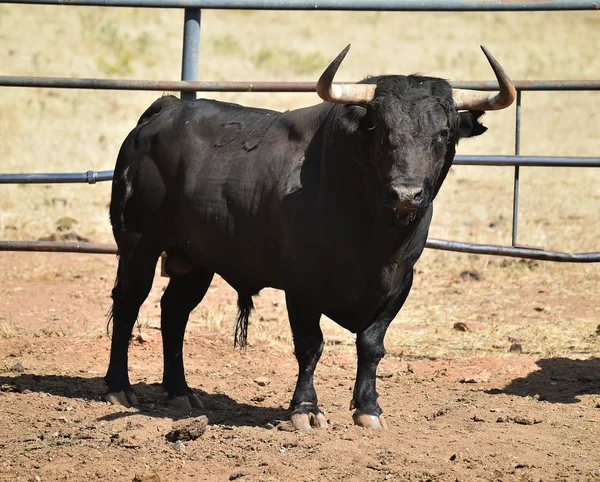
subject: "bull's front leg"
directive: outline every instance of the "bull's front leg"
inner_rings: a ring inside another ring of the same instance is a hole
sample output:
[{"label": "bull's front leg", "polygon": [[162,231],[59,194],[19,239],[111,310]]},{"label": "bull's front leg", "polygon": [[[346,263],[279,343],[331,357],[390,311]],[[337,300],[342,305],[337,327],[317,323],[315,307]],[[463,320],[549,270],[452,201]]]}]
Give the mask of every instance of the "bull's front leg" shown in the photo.
[{"label": "bull's front leg", "polygon": [[387,428],[382,412],[377,400],[378,396],[376,389],[376,374],[379,363],[386,353],[384,346],[384,338],[388,327],[404,303],[412,285],[413,274],[411,270],[405,277],[402,284],[396,294],[388,304],[373,324],[357,335],[356,343],[358,359],[357,374],[350,409],[354,409],[353,418],[355,424],[367,428]]},{"label": "bull's front leg", "polygon": [[293,296],[286,293],[286,299],[291,328],[293,336],[295,351],[299,369],[297,382],[290,406],[292,424],[296,430],[308,430],[312,428],[324,428],[328,426],[324,415],[319,409],[317,396],[314,386],[314,373],[323,350],[323,337],[320,327],[320,313],[295,300]]}]

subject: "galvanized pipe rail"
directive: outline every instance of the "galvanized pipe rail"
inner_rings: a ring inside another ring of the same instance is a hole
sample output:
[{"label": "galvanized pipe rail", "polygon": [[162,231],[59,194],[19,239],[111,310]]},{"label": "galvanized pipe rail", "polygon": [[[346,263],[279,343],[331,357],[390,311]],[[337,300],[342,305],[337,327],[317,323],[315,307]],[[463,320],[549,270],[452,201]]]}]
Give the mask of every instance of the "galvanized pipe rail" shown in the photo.
[{"label": "galvanized pipe rail", "polygon": [[[315,82],[223,82],[197,81],[200,37],[201,9],[304,10],[432,11],[525,11],[592,10],[600,8],[597,1],[554,0],[521,1],[507,0],[454,0],[432,1],[399,0],[140,0],[0,0],[0,3],[40,5],[69,5],[90,6],[185,8],[181,81],[165,81],[8,76],[0,76],[0,86],[17,87],[167,91],[180,91],[183,100],[194,100],[197,91],[278,92],[315,92]],[[541,81],[515,81],[517,93],[515,156],[457,156],[454,163],[458,165],[514,166],[512,246],[485,245],[433,239],[428,239],[426,246],[434,249],[565,262],[600,262],[600,252],[572,254],[517,246],[519,171],[521,166],[600,167],[600,158],[529,156],[520,156],[521,93],[527,91],[577,90],[586,91],[600,90],[600,80],[575,81],[561,80]],[[115,245],[87,243],[43,242],[36,241],[18,242],[0,241],[0,251],[35,251],[116,254]],[[84,173],[26,174],[0,174],[0,184],[25,183],[93,183],[112,180],[112,171],[88,171]],[[452,82],[453,87],[486,90],[497,89],[497,82]]]},{"label": "galvanized pipe rail", "polygon": [[526,1],[504,0],[431,0],[427,1],[411,0],[2,0],[2,3],[20,4],[125,7],[175,8],[196,9],[233,9],[256,10],[306,10],[310,11],[329,10],[360,11],[439,11],[447,12],[454,11],[470,12],[479,11],[548,11],[589,10],[599,9],[598,3],[593,1],[567,0],[542,0]]},{"label": "galvanized pipe rail", "polygon": [[[183,81],[104,79],[19,76],[0,76],[0,86],[11,87],[55,88],[78,89],[143,91],[216,92],[316,92],[316,82],[253,81]],[[600,80],[517,80],[513,82],[518,91],[600,91]],[[451,86],[457,88],[483,90],[498,90],[498,81],[450,81]]]},{"label": "galvanized pipe rail", "polygon": [[[431,238],[427,239],[426,248],[466,253],[523,258],[546,261],[580,263],[600,262],[600,252],[580,253],[574,254],[516,246],[513,225],[513,246],[505,246],[469,243]],[[591,167],[600,168],[600,158],[544,156],[502,156],[469,155],[455,157],[454,165],[502,166],[555,167]],[[108,254],[117,254],[116,245],[92,243],[79,243],[40,241],[0,241],[0,251],[30,251]],[[113,179],[113,171],[89,171],[82,173],[0,174],[0,184],[10,184],[87,183],[92,184]]]},{"label": "galvanized pipe rail", "polygon": [[[550,156],[513,156],[491,155],[460,155],[455,157],[453,165],[469,165],[494,167],[515,167],[519,166],[534,167],[569,167],[600,168],[600,157],[572,157]],[[0,184],[62,184],[83,183],[94,184],[98,182],[113,181],[113,170],[99,171],[90,170],[83,173],[42,173],[0,174]]]},{"label": "galvanized pipe rail", "polygon": [[[538,260],[559,262],[582,263],[600,262],[600,253],[596,252],[574,254],[523,247],[510,247],[497,245],[477,244],[428,238],[425,246],[428,248],[465,253],[523,258]],[[117,245],[84,242],[80,243],[43,241],[0,241],[0,251],[41,252],[58,252],[100,254],[117,254]]]}]

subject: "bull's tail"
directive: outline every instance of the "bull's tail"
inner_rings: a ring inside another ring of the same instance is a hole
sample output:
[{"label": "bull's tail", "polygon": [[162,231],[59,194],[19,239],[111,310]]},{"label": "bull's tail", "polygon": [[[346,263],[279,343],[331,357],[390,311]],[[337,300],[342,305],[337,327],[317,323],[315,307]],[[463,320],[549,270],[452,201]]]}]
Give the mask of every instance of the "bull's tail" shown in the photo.
[{"label": "bull's tail", "polygon": [[247,344],[249,317],[251,312],[254,307],[251,295],[244,295],[240,293],[238,296],[238,315],[235,328],[234,347],[240,346],[240,348],[245,349]]},{"label": "bull's tail", "polygon": [[[114,299],[112,304],[106,314],[107,321],[106,328],[106,335],[110,337],[111,336],[110,331],[110,325],[113,323],[114,319]],[[118,269],[117,272],[112,292],[113,293],[119,281],[119,278]]]}]

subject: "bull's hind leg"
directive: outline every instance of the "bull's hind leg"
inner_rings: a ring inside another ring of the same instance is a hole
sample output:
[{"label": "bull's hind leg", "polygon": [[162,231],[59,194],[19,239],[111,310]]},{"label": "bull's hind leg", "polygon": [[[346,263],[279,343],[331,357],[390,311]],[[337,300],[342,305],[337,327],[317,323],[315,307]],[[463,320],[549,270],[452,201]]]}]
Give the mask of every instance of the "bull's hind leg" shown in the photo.
[{"label": "bull's hind leg", "polygon": [[376,389],[376,375],[378,364],[385,355],[384,338],[388,327],[404,303],[412,285],[412,269],[406,276],[397,293],[372,325],[357,335],[356,343],[358,359],[357,375],[350,409],[355,409],[353,416],[354,424],[367,428],[387,428],[382,412],[377,400],[378,396]]},{"label": "bull's hind leg", "polygon": [[147,297],[152,285],[156,264],[160,251],[146,244],[140,239],[131,250],[120,252],[117,280],[112,292],[113,303],[112,314],[113,327],[112,334],[110,361],[107,373],[105,377],[109,392],[106,396],[106,400],[113,404],[128,406],[137,404],[137,400],[131,386],[128,375],[128,348],[133,327],[137,319],[140,307]]},{"label": "bull's hind leg", "polygon": [[189,389],[185,377],[183,361],[183,339],[190,312],[198,305],[204,296],[210,284],[214,274],[212,271],[202,269],[193,271],[189,273],[172,277],[161,300],[161,329],[163,341],[164,366],[163,377],[163,386],[168,394],[168,403],[182,410],[191,410],[192,407],[201,408],[202,404],[195,394]]},{"label": "bull's hind leg", "polygon": [[293,336],[296,357],[298,362],[299,370],[297,382],[290,406],[292,413],[291,420],[295,430],[308,430],[312,427],[321,428],[327,427],[327,422],[324,415],[319,409],[317,396],[314,386],[314,372],[323,350],[323,336],[319,325],[321,313],[311,309],[296,301],[290,295],[286,294],[287,307]]}]

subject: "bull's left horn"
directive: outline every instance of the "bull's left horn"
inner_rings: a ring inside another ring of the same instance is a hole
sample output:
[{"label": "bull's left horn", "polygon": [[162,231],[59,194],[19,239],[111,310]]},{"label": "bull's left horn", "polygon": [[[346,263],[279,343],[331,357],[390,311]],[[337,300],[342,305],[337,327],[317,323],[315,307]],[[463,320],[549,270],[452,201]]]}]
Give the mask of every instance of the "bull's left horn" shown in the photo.
[{"label": "bull's left horn", "polygon": [[335,103],[348,104],[363,104],[372,100],[375,94],[376,84],[341,84],[333,85],[333,79],[340,65],[350,48],[350,43],[333,61],[322,74],[317,83],[317,93],[323,100]]},{"label": "bull's left horn", "polygon": [[497,110],[503,109],[509,107],[513,102],[516,97],[516,91],[514,85],[502,67],[483,45],[481,47],[489,62],[495,74],[499,84],[499,92],[493,93],[460,89],[453,89],[453,98],[456,110],[474,110],[478,111]]}]

